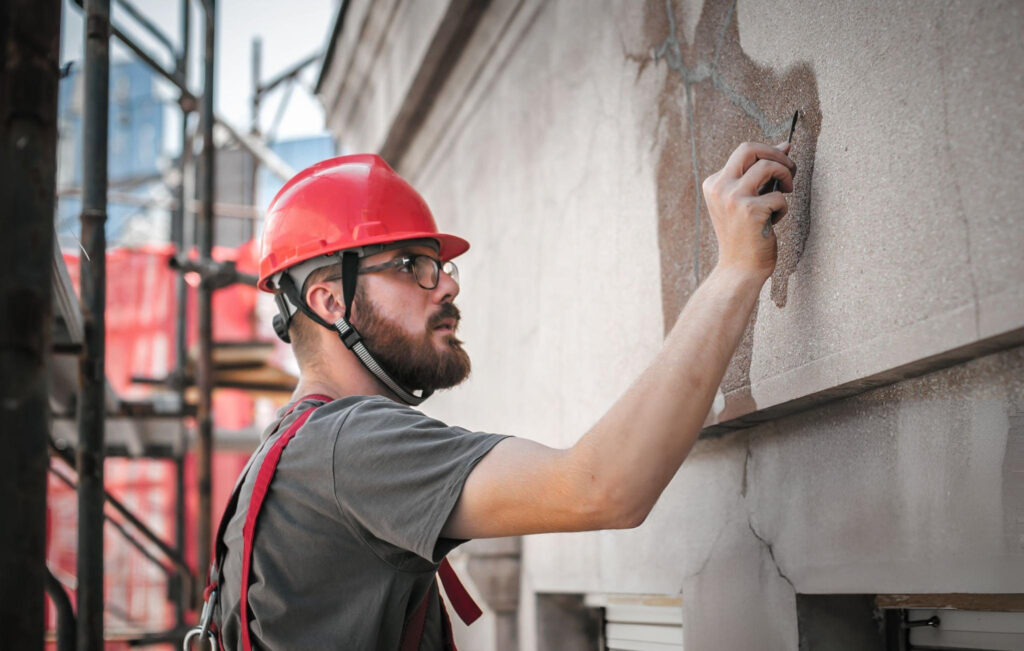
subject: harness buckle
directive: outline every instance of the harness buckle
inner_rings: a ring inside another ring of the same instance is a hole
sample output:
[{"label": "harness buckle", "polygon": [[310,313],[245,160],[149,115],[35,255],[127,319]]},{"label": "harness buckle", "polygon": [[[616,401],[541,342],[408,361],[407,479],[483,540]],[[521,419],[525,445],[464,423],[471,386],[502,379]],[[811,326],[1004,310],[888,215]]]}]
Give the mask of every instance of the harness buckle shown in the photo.
[{"label": "harness buckle", "polygon": [[217,589],[213,589],[204,603],[199,624],[195,627],[189,630],[184,639],[183,644],[183,651],[191,651],[191,646],[193,639],[197,638],[208,641],[210,651],[217,651],[217,642],[216,637],[210,627],[214,605],[219,595]]}]

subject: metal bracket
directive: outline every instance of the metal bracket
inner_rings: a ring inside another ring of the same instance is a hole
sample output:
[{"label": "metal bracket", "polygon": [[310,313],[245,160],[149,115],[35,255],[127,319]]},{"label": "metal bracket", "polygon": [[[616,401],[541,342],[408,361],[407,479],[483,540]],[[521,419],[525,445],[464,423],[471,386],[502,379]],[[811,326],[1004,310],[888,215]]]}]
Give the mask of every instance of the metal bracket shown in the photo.
[{"label": "metal bracket", "polygon": [[238,272],[234,261],[222,261],[208,260],[202,261],[192,260],[183,256],[179,255],[171,258],[169,264],[171,268],[183,273],[197,273],[205,287],[211,290],[217,290],[238,283],[256,286],[258,279],[255,275]]}]

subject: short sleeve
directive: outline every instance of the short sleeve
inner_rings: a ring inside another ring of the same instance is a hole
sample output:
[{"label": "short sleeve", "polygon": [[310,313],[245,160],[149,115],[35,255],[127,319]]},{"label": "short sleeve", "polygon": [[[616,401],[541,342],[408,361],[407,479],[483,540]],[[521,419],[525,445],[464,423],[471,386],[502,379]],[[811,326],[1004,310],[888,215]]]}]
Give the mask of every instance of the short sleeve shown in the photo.
[{"label": "short sleeve", "polygon": [[436,564],[449,548],[438,545],[441,531],[457,501],[470,471],[505,436],[475,432],[447,425],[416,410],[385,398],[370,397],[354,405],[338,430],[333,452],[334,489],[339,508],[377,538]]}]

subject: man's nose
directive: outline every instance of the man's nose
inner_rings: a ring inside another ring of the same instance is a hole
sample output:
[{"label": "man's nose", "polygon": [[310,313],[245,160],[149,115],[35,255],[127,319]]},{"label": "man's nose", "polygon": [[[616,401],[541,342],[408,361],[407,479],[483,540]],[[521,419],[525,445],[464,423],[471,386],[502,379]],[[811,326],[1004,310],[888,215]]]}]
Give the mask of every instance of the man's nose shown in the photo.
[{"label": "man's nose", "polygon": [[438,271],[438,286],[434,289],[435,299],[439,302],[450,301],[455,299],[459,293],[460,289],[459,283],[455,281],[453,277],[442,269]]}]

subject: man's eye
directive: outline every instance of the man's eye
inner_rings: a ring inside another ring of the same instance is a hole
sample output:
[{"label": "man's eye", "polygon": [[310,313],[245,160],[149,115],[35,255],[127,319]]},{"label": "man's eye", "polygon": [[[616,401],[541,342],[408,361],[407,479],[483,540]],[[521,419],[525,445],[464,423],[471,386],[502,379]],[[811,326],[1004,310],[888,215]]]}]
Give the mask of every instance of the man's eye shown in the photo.
[{"label": "man's eye", "polygon": [[408,258],[404,258],[399,268],[400,271],[406,273],[411,273],[413,269],[414,261]]}]

